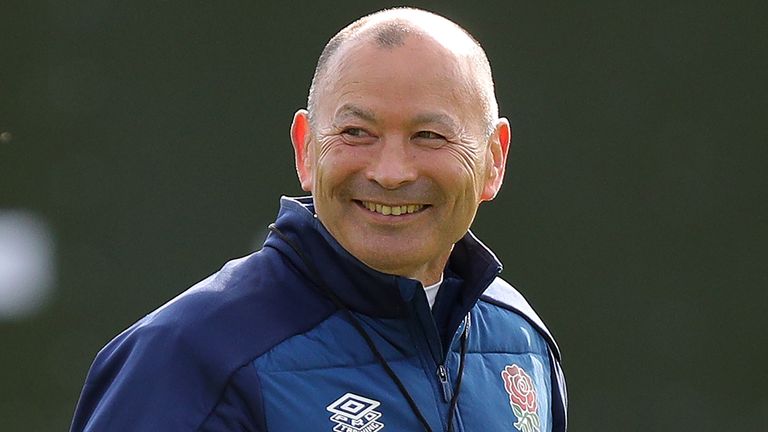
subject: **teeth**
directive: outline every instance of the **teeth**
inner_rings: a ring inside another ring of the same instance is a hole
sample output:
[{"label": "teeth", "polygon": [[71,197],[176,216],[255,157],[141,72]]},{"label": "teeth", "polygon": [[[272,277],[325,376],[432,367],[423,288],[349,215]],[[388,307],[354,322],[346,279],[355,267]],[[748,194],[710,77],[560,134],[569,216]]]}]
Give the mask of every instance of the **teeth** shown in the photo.
[{"label": "teeth", "polygon": [[392,215],[397,216],[405,214],[409,214],[417,212],[423,209],[425,205],[418,204],[414,204],[395,206],[390,206],[378,203],[362,201],[364,207],[371,211],[385,215]]}]

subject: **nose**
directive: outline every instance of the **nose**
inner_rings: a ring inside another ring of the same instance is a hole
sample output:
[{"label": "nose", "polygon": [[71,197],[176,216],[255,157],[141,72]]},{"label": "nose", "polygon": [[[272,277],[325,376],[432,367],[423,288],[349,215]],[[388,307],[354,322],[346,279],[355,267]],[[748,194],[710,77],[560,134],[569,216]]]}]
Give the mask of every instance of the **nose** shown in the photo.
[{"label": "nose", "polygon": [[366,175],[368,179],[376,182],[386,189],[396,189],[417,179],[418,173],[414,154],[409,147],[408,140],[397,138],[382,140],[378,145],[379,149],[369,165]]}]

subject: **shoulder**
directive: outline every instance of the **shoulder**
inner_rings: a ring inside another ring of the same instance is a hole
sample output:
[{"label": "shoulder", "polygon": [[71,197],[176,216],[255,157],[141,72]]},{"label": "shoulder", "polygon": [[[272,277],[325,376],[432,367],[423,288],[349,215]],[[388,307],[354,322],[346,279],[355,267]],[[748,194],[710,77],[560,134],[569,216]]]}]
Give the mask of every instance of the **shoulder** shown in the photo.
[{"label": "shoulder", "polygon": [[494,305],[514,312],[520,315],[534,327],[544,338],[557,359],[560,360],[560,351],[551,333],[542,320],[521,293],[508,283],[501,278],[497,277],[482,294],[481,300]]},{"label": "shoulder", "polygon": [[552,371],[553,426],[552,430],[563,431],[567,430],[567,412],[568,402],[566,385],[561,363],[561,356],[560,351],[552,335],[541,319],[521,293],[504,280],[497,277],[486,290],[481,297],[481,301],[487,304],[513,312],[527,321],[542,337],[549,347]]},{"label": "shoulder", "polygon": [[227,388],[251,361],[287,338],[310,329],[333,313],[333,307],[317,297],[296,272],[282,261],[282,256],[269,248],[248,256],[228,263],[223,268],[140,320],[112,340],[97,356],[91,368],[78,406],[75,423],[100,425],[105,430],[121,430],[120,412],[132,417],[132,422],[148,429],[194,430],[226,395]]},{"label": "shoulder", "polygon": [[203,362],[209,357],[217,364],[224,364],[233,368],[271,348],[274,344],[295,333],[304,331],[332,313],[333,307],[322,307],[327,303],[317,296],[295,272],[281,261],[281,256],[273,250],[266,249],[248,256],[228,262],[221,270],[197,284],[139,321],[125,332],[124,338],[140,340],[145,338],[149,341],[160,339],[167,348],[192,349]]}]

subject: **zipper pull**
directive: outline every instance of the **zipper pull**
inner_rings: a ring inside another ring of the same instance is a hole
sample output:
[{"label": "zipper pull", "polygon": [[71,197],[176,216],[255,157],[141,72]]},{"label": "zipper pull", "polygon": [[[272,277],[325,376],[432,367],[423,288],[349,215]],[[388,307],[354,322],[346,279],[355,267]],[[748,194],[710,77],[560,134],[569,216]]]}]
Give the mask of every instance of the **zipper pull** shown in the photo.
[{"label": "zipper pull", "polygon": [[444,402],[448,403],[451,399],[451,391],[450,386],[448,380],[448,375],[445,366],[441,364],[438,367],[437,371],[437,375],[442,387],[443,392]]}]

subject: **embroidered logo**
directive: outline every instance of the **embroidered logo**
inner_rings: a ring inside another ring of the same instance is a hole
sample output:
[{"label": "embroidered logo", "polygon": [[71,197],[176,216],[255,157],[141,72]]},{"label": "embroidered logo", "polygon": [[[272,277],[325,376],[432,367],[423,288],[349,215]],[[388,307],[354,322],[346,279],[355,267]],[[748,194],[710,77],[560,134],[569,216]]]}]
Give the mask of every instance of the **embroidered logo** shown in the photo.
[{"label": "embroidered logo", "polygon": [[505,367],[501,374],[505,389],[509,396],[509,401],[514,414],[518,420],[513,424],[520,432],[540,432],[540,420],[538,414],[538,408],[536,396],[536,390],[530,377],[522,368],[514,364]]},{"label": "embroidered logo", "polygon": [[332,430],[336,432],[375,432],[384,428],[383,423],[376,421],[382,414],[374,410],[380,405],[380,402],[351,393],[347,393],[329,405],[326,409],[333,414],[329,419],[337,424]]}]

